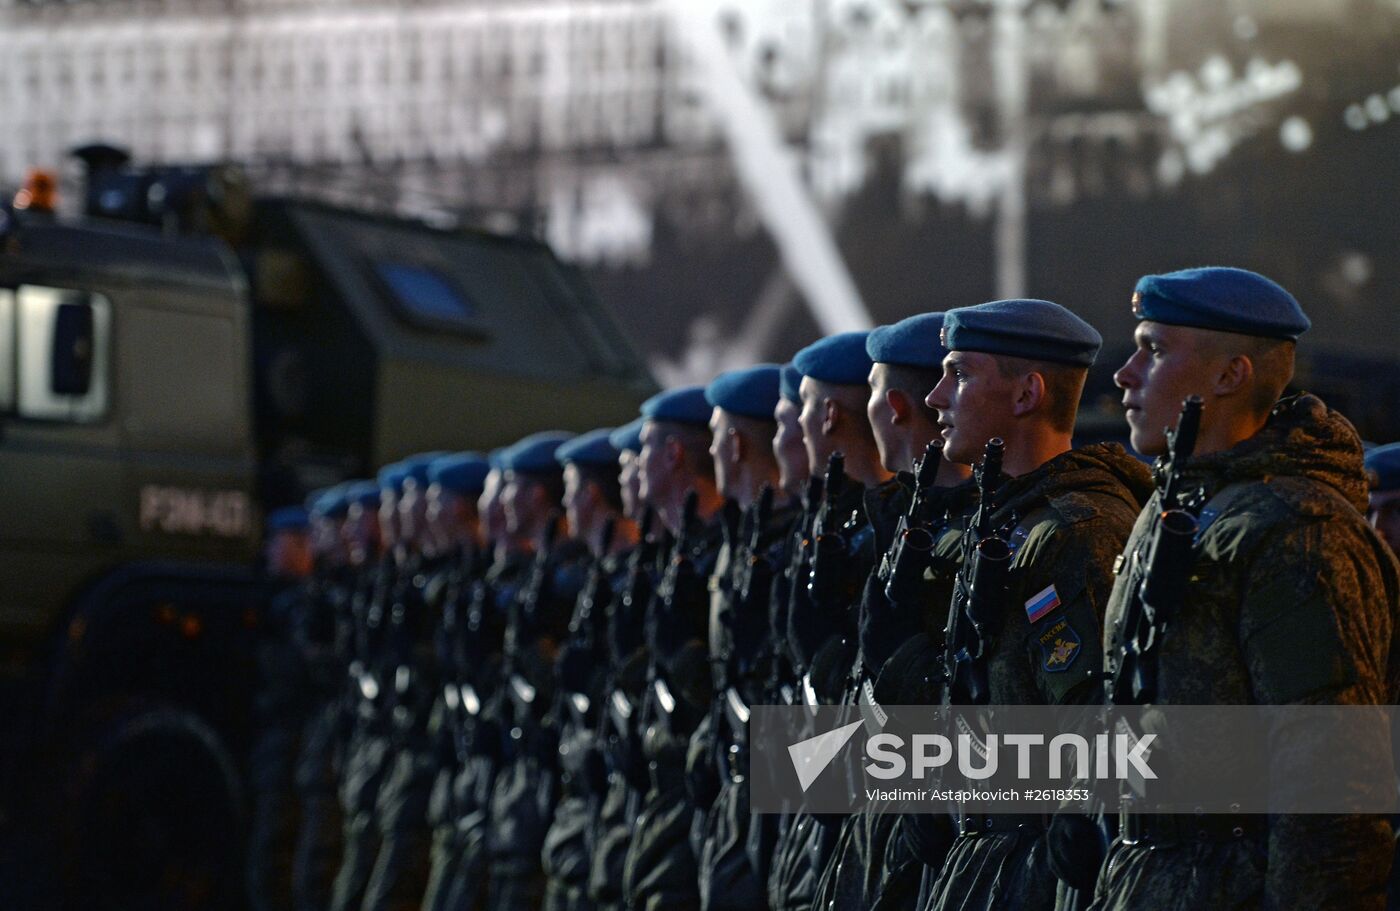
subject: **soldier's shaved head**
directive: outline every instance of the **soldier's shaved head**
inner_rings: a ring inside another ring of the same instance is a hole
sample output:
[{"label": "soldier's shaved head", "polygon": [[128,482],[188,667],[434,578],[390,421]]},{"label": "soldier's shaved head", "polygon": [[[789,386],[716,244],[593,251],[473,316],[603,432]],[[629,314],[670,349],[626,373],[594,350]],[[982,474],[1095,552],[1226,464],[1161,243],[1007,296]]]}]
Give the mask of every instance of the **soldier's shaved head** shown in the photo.
[{"label": "soldier's shaved head", "polygon": [[800,386],[802,408],[799,419],[809,459],[809,469],[814,473],[824,472],[831,454],[838,452],[844,454],[846,471],[849,475],[869,487],[887,480],[890,475],[881,462],[879,451],[866,409],[869,395],[869,386],[828,383],[806,375]]}]

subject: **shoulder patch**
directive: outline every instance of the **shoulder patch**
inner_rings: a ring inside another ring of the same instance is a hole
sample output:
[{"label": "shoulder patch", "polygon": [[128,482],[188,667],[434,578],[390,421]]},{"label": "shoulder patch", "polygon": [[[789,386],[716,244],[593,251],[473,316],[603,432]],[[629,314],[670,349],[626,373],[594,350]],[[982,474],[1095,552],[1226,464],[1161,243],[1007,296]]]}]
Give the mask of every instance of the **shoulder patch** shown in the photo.
[{"label": "shoulder patch", "polygon": [[1060,618],[1050,624],[1037,638],[1042,654],[1042,666],[1046,672],[1057,673],[1066,671],[1073,665],[1082,649],[1082,639],[1066,618]]}]

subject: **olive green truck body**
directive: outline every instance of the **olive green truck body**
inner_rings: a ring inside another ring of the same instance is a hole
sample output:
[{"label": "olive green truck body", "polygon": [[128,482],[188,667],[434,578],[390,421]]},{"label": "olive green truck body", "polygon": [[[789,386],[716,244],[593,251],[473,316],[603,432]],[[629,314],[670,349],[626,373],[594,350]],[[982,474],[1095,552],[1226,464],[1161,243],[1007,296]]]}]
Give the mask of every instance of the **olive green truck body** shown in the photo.
[{"label": "olive green truck body", "polygon": [[[255,571],[262,514],[324,484],[372,473],[378,465],[419,450],[487,449],[547,427],[580,430],[626,422],[655,387],[643,361],[577,274],[537,242],[450,230],[290,200],[258,200],[240,245],[105,219],[10,218],[0,238],[0,663],[6,712],[0,821],[22,829],[37,819],[58,820],[42,838],[10,834],[9,843],[47,844],[46,864],[61,877],[101,864],[102,845],[83,844],[85,770],[103,757],[93,738],[154,713],[179,719],[195,741],[209,741],[225,779],[246,762],[255,674],[253,651],[266,592]],[[235,805],[241,784],[227,781]]]}]

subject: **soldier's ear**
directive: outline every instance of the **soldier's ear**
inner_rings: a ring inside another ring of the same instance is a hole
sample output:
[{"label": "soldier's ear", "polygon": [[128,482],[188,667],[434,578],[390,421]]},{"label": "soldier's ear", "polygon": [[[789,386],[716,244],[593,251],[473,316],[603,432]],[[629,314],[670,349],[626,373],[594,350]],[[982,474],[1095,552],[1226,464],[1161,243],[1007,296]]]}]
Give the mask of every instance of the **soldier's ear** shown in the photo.
[{"label": "soldier's ear", "polygon": [[885,400],[892,413],[891,423],[898,424],[906,422],[912,413],[913,405],[906,393],[897,389],[888,389],[884,394]]},{"label": "soldier's ear", "polygon": [[834,433],[840,424],[841,412],[840,404],[833,397],[825,397],[823,401],[823,415],[821,427],[823,433],[827,435]]},{"label": "soldier's ear", "polygon": [[1235,354],[1219,370],[1214,381],[1212,391],[1218,396],[1227,396],[1239,393],[1252,387],[1255,376],[1255,369],[1251,358],[1244,354]]},{"label": "soldier's ear", "polygon": [[1014,396],[1012,406],[1012,414],[1018,417],[1029,414],[1039,408],[1046,398],[1046,383],[1043,375],[1037,371],[1032,371],[1018,378],[1014,387]]},{"label": "soldier's ear", "polygon": [[530,498],[536,508],[546,513],[558,507],[558,503],[552,502],[552,498],[547,488],[544,484],[532,484],[530,492]]},{"label": "soldier's ear", "polygon": [[684,449],[680,441],[673,435],[668,435],[665,439],[663,452],[666,466],[672,470],[679,468],[684,462]]}]

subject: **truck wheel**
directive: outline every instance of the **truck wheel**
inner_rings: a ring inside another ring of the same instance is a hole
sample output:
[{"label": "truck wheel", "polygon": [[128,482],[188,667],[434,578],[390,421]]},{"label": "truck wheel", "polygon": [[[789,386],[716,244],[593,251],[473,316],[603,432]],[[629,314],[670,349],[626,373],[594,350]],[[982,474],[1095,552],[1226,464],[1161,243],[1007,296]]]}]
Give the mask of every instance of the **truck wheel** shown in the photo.
[{"label": "truck wheel", "polygon": [[62,825],[58,833],[60,887],[66,908],[149,908],[176,911],[235,908],[244,905],[243,842],[245,824],[238,768],[214,729],[192,712],[169,704],[131,700],[103,709],[91,725],[84,725],[63,782]]}]

